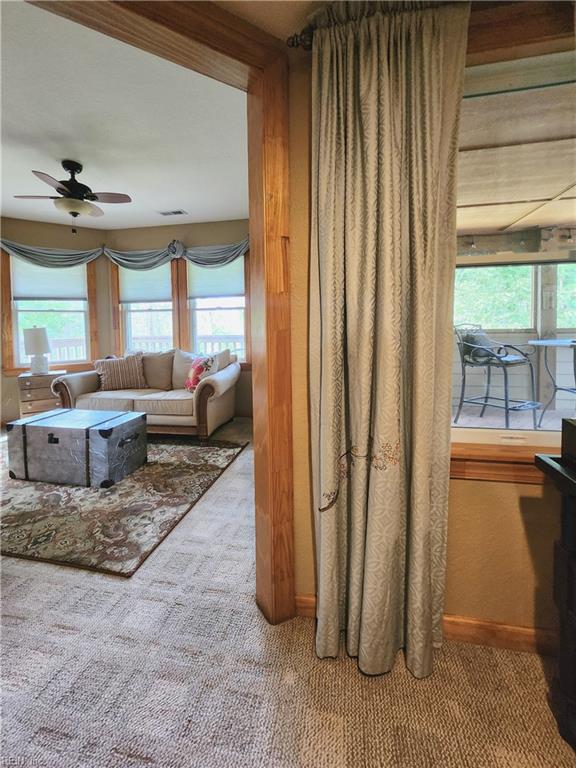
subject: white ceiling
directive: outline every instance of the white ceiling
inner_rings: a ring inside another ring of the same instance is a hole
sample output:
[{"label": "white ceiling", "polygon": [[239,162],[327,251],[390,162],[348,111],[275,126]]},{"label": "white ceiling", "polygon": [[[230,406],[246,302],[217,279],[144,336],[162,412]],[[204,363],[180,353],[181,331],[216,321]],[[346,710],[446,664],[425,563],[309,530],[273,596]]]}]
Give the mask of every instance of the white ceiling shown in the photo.
[{"label": "white ceiling", "polygon": [[[23,3],[2,2],[2,215],[68,224],[71,219],[54,208],[51,201],[14,201],[13,194],[51,194],[50,188],[30,174],[31,169],[42,170],[58,178],[66,178],[59,165],[65,157],[83,162],[85,169],[79,179],[96,191],[126,192],[135,200],[129,205],[103,205],[104,218],[86,217],[79,224],[106,229],[243,218],[248,217],[246,100],[243,93]],[[576,188],[555,200],[558,194],[576,180],[576,85],[549,85],[576,79],[574,52],[468,68],[466,75],[466,94],[461,117],[458,228],[460,233],[487,232],[530,226],[576,225]],[[316,2],[218,2],[223,7],[281,37],[299,30]],[[163,217],[157,212],[183,208],[188,216]]]},{"label": "white ceiling", "polygon": [[[97,192],[125,192],[133,198],[131,205],[100,204],[106,215],[100,218],[82,217],[78,225],[109,230],[113,229],[248,218],[246,95],[240,91],[183,68],[22,2],[2,2],[1,94],[2,98],[2,215],[15,218],[69,224],[72,218],[56,210],[51,200],[14,200],[16,194],[53,194],[51,188],[32,175],[31,170],[41,170],[61,180],[68,177],[59,164],[65,158],[80,161],[85,167],[78,180]],[[187,216],[163,217],[158,212],[184,208]]]}]

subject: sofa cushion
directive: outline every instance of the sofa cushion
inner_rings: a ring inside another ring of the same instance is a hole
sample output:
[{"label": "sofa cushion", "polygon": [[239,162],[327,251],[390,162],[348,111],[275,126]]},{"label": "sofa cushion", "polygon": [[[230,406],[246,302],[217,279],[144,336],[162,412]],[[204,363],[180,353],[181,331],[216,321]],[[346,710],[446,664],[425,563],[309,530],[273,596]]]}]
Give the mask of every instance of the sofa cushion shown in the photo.
[{"label": "sofa cushion", "polygon": [[194,413],[194,395],[183,388],[174,390],[165,391],[149,394],[145,394],[134,401],[134,410],[143,412],[152,415],[186,416],[191,417]]},{"label": "sofa cushion", "polygon": [[167,352],[149,353],[144,353],[143,358],[143,364],[144,376],[148,386],[155,389],[168,390],[172,389],[172,374],[174,354],[174,349]]},{"label": "sofa cushion", "polygon": [[188,372],[194,360],[197,356],[195,353],[185,352],[177,348],[174,353],[172,375],[172,387],[174,390],[183,389]]},{"label": "sofa cushion", "polygon": [[134,407],[134,401],[143,395],[154,394],[155,390],[148,388],[144,389],[105,391],[101,390],[76,397],[75,407],[79,409],[100,410],[139,411],[139,407]]},{"label": "sofa cushion", "polygon": [[147,384],[144,376],[142,356],[142,352],[138,352],[121,358],[99,359],[94,362],[94,367],[100,377],[101,389],[105,391],[128,389],[141,389],[146,388]]}]

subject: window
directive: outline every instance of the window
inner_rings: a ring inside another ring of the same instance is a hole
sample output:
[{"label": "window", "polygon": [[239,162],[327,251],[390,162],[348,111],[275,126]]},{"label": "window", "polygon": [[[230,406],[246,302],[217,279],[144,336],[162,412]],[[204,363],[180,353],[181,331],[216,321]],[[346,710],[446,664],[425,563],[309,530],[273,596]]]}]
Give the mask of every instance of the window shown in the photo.
[{"label": "window", "polygon": [[531,329],[535,327],[533,303],[534,283],[534,267],[530,265],[503,265],[505,266],[461,267],[456,270],[454,321],[456,325],[471,322],[490,330],[505,329]]},{"label": "window", "polygon": [[[532,401],[541,403],[536,411],[538,428],[550,431],[560,431],[562,418],[572,417],[576,403],[576,392],[574,376],[574,349],[566,345],[567,341],[576,338],[576,263],[572,263],[574,252],[551,251],[545,253],[503,254],[501,258],[530,260],[535,263],[479,266],[482,257],[476,257],[474,266],[457,266],[454,309],[454,325],[479,324],[496,344],[516,346],[507,352],[516,356],[519,350],[528,355],[533,367],[535,385],[532,391],[530,368],[525,365],[513,365],[507,371],[509,396],[518,402]],[[458,427],[502,427],[502,413],[489,408],[481,415],[482,399],[490,387],[490,395],[499,399],[502,406],[506,386],[501,369],[494,368],[489,382],[486,368],[480,367],[466,369],[466,398],[476,398],[477,403],[466,403],[458,419]],[[452,395],[453,413],[457,415],[463,377],[460,351],[455,350]],[[510,425],[513,429],[534,430],[532,411],[520,409],[512,414]],[[459,256],[458,262],[469,260],[469,256]]]},{"label": "window", "polygon": [[200,267],[194,264],[188,263],[188,295],[189,301],[192,349],[197,352],[210,354],[228,348],[237,355],[239,360],[246,360],[244,258],[242,257],[223,267],[211,268]]},{"label": "window", "polygon": [[135,270],[119,268],[119,281],[120,301],[122,312],[125,351],[141,350],[148,352],[166,351],[173,347],[173,322],[171,284],[171,267],[169,263],[150,270]]},{"label": "window", "polygon": [[567,329],[573,331],[572,337],[574,338],[576,333],[576,263],[572,264],[559,264],[557,267],[557,320],[556,324],[558,329]]},{"label": "window", "polygon": [[11,258],[11,275],[12,279],[14,358],[17,366],[28,366],[30,359],[24,352],[23,330],[35,326],[46,327],[51,349],[49,359],[51,364],[86,361],[90,359],[88,324],[87,265],[65,268],[47,268],[34,265],[17,258]]},{"label": "window", "polygon": [[[576,94],[571,61],[557,53],[510,61],[472,66],[466,69],[459,137],[457,208],[458,251],[455,279],[454,315],[455,335],[452,380],[453,439],[462,439],[457,431],[468,428],[467,440],[533,445],[541,438],[553,446],[563,418],[573,417],[576,406],[575,352],[570,340],[576,338],[576,257],[573,243],[576,224],[576,208],[572,194],[574,141],[567,138],[565,104]],[[475,345],[486,346],[486,336],[464,338],[466,325],[481,327],[495,344],[491,355],[477,351],[466,356]]]}]

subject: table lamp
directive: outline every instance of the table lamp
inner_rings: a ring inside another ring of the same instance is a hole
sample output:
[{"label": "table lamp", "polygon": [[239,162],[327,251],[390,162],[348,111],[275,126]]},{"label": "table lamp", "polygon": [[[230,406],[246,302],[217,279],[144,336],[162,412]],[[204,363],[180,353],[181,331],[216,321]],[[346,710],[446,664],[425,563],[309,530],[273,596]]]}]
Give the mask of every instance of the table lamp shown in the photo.
[{"label": "table lamp", "polygon": [[51,352],[46,328],[33,326],[33,328],[23,329],[24,345],[26,355],[31,356],[31,365],[30,369],[33,374],[48,374],[48,362],[46,354]]}]

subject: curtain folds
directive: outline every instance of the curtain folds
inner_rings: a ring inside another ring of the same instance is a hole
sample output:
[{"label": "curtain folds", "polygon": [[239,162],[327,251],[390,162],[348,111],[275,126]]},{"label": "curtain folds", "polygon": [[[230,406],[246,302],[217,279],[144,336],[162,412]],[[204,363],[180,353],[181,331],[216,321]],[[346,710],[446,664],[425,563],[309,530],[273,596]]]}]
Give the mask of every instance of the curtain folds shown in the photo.
[{"label": "curtain folds", "polygon": [[173,241],[166,248],[153,250],[117,251],[104,247],[101,252],[107,256],[110,260],[119,266],[124,268],[136,270],[144,270],[153,269],[165,264],[173,259],[181,256],[183,249],[181,243],[176,246],[177,241]]},{"label": "curtain folds", "polygon": [[71,267],[87,263],[95,259],[101,255],[103,251],[101,247],[96,249],[81,251],[41,248],[24,245],[3,239],[1,241],[2,248],[11,255],[29,262],[37,266],[49,266],[57,268]]},{"label": "curtain folds", "polygon": [[450,428],[451,320],[456,246],[456,171],[458,120],[465,60],[469,3],[401,3],[332,3],[315,30],[313,51],[312,198],[310,329],[310,395],[318,593],[316,651],[321,658],[338,656],[341,631],[345,632],[347,650],[367,675],[390,671],[398,649],[404,648],[408,669],[419,678],[432,673],[432,648],[440,643],[444,581]]},{"label": "curtain folds", "polygon": [[214,246],[202,246],[185,248],[184,257],[191,262],[199,266],[208,268],[224,266],[234,261],[238,258],[245,255],[249,249],[249,240],[248,237],[235,244],[222,246],[218,245]]},{"label": "curtain folds", "polygon": [[227,245],[185,247],[180,241],[174,240],[162,249],[126,251],[113,250],[103,246],[96,249],[81,251],[32,247],[2,239],[0,244],[8,253],[38,266],[56,268],[70,267],[86,263],[102,255],[106,256],[117,265],[128,269],[143,270],[152,269],[162,265],[175,258],[184,258],[193,263],[203,267],[215,268],[224,266],[245,255],[249,248],[249,241],[247,236],[240,242]]}]

